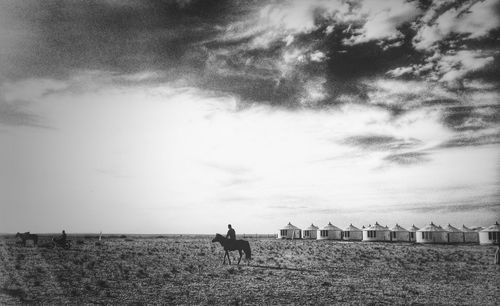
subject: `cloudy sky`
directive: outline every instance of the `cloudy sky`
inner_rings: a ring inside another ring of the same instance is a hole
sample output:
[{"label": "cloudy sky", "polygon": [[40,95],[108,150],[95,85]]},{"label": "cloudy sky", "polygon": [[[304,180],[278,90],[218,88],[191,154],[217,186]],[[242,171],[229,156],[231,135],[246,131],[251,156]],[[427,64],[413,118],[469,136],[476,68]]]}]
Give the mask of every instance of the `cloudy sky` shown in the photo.
[{"label": "cloudy sky", "polygon": [[343,1],[254,1],[216,0],[140,1],[118,0],[86,1],[42,1],[0,0],[0,232],[58,232],[64,228],[69,232],[184,233],[222,233],[231,222],[239,233],[272,233],[290,221],[299,226],[334,224],[343,227],[351,223],[357,226],[379,223],[423,226],[431,221],[444,225],[488,226],[500,218],[500,1],[361,0]]}]

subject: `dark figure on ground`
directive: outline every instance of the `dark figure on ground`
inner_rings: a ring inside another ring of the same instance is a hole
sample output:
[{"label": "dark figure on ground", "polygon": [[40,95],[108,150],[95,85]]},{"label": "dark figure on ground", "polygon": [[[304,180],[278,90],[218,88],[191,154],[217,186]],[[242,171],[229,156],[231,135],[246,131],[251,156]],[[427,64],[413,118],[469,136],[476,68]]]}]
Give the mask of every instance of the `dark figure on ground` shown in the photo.
[{"label": "dark figure on ground", "polygon": [[227,238],[232,240],[236,240],[236,236],[235,231],[232,227],[231,224],[228,224],[228,231],[226,237]]},{"label": "dark figure on ground", "polygon": [[217,233],[212,242],[219,242],[224,249],[225,253],[223,263],[225,265],[226,255],[228,259],[230,265],[231,261],[229,255],[229,251],[233,251],[237,250],[240,256],[238,260],[238,265],[240,262],[243,254],[242,251],[246,254],[247,265],[251,259],[251,251],[250,246],[248,241],[244,240],[238,240],[228,239],[223,236]]},{"label": "dark figure on ground", "polygon": [[34,234],[29,233],[31,232],[20,233],[18,231],[15,237],[17,238],[21,238],[23,246],[26,246],[26,241],[28,240],[32,240],[34,245],[37,246],[38,240],[38,235]]},{"label": "dark figure on ground", "polygon": [[64,247],[62,248],[69,249],[71,246],[71,242],[67,240],[67,236],[65,232],[65,230],[63,230],[61,236],[57,238],[53,238],[53,244],[54,248],[56,246]]}]

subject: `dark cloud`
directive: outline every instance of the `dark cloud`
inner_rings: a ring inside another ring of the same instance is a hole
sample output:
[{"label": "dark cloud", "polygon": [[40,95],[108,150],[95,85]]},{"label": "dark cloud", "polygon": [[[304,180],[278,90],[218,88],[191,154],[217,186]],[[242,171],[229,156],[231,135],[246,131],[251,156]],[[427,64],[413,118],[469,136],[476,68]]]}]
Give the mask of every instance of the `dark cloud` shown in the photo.
[{"label": "dark cloud", "polygon": [[407,152],[405,153],[401,153],[391,154],[385,157],[384,160],[388,162],[393,163],[400,165],[408,165],[417,164],[429,161],[428,153],[424,152]]},{"label": "dark cloud", "polygon": [[454,137],[450,140],[440,145],[440,147],[445,148],[457,147],[472,146],[476,146],[494,144],[500,144],[500,133],[497,129],[496,131],[480,134],[459,134]]},{"label": "dark cloud", "polygon": [[[267,20],[272,24],[262,24],[255,20],[265,5],[285,10],[293,15],[300,6],[294,7],[294,3],[202,0],[180,1],[53,1],[18,1],[0,4],[4,21],[0,25],[7,33],[15,33],[16,41],[1,42],[10,46],[0,48],[2,59],[0,65],[2,77],[12,79],[31,77],[49,77],[62,78],[80,70],[101,70],[127,74],[148,70],[165,72],[160,81],[181,79],[191,85],[236,94],[246,100],[293,108],[300,107],[321,107],[346,102],[340,98],[346,95],[354,96],[358,101],[371,103],[369,93],[372,88],[365,83],[366,79],[388,78],[387,72],[399,68],[421,71],[417,73],[397,73],[393,76],[402,80],[426,80],[432,82],[430,76],[439,77],[457,68],[461,78],[469,77],[498,82],[499,53],[494,51],[500,47],[497,28],[487,34],[477,38],[472,34],[443,36],[443,43],[435,42],[442,58],[446,54],[449,61],[455,60],[449,68],[428,50],[415,48],[415,37],[422,34],[420,30],[438,21],[438,17],[452,9],[471,7],[471,3],[459,2],[442,5],[433,1],[401,2],[401,6],[415,6],[415,12],[393,10],[394,15],[390,15],[378,25],[392,34],[363,37],[369,17],[362,9],[363,3],[347,3],[352,18],[344,18],[341,8],[323,13],[320,4],[313,1],[313,25],[304,30],[275,28],[282,20]],[[316,78],[325,79],[320,85],[326,93],[311,104],[306,101],[309,81]],[[398,115],[418,106],[413,101],[427,101],[416,95],[407,95],[400,97],[409,103],[389,106],[382,104]],[[478,55],[493,59],[487,68],[476,64],[466,68],[466,57]],[[449,57],[462,49],[475,51],[453,59]],[[425,104],[448,103],[445,99],[431,99]],[[319,60],[311,60],[315,51],[325,56]],[[424,22],[419,19],[431,12],[434,17]],[[299,52],[295,58],[283,59],[287,53]],[[454,124],[457,114],[446,119]],[[267,42],[256,46],[255,41],[261,39]],[[287,40],[287,32],[293,33],[293,39]],[[425,73],[421,66],[432,65]],[[279,14],[273,18],[290,17]]]},{"label": "dark cloud", "polygon": [[387,135],[360,135],[354,136],[348,138],[343,141],[346,144],[360,147],[364,149],[377,150],[397,150],[410,148],[416,146],[422,142],[417,139],[411,139],[407,140]]},{"label": "dark cloud", "polygon": [[455,105],[459,103],[460,102],[456,99],[446,98],[440,98],[436,99],[433,99],[422,101],[422,106],[442,106]]},{"label": "dark cloud", "polygon": [[[185,55],[199,48],[199,44],[217,33],[217,27],[229,22],[228,10],[234,5],[224,1],[193,1],[182,5],[175,1],[141,1],[127,2],[132,5],[112,5],[108,2],[96,1],[68,1],[22,2],[3,6],[13,18],[18,19],[22,26],[4,29],[22,34],[26,31],[29,38],[20,43],[25,47],[6,55],[9,63],[2,67],[2,74],[15,77],[57,75],[66,73],[74,69],[94,69],[124,72],[131,72],[149,69],[174,69],[189,70],[201,65],[204,59],[200,58],[196,61]],[[2,24],[5,28],[12,24]]]},{"label": "dark cloud", "polygon": [[349,36],[340,28],[331,34],[325,42],[324,48],[328,51],[327,72],[327,76],[330,86],[330,92],[334,95],[347,93],[354,94],[364,97],[365,89],[358,80],[371,77],[382,76],[389,70],[397,67],[404,66],[419,60],[422,58],[422,54],[414,50],[411,46],[411,38],[413,35],[408,27],[406,30],[406,35],[402,45],[392,48],[386,49],[376,41],[372,41],[351,46],[342,45],[342,41]]},{"label": "dark cloud", "polygon": [[294,107],[298,107],[296,99],[300,92],[300,87],[296,85],[298,83],[288,79],[282,79],[278,82],[268,79],[255,79],[244,75],[234,76],[225,76],[215,74],[200,81],[200,85],[212,89],[228,91],[238,94],[244,101],[259,102],[264,102],[272,105]]},{"label": "dark cloud", "polygon": [[500,105],[466,106],[452,106],[445,108],[443,118],[444,123],[457,131],[476,131],[492,127],[500,123]]}]

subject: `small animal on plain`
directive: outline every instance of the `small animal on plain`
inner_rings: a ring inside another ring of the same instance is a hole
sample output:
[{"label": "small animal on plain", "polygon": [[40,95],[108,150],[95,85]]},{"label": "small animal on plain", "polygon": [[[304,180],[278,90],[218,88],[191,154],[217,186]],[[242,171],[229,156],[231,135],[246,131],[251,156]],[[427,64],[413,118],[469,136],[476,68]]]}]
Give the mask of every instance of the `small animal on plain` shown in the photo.
[{"label": "small animal on plain", "polygon": [[32,240],[35,246],[37,246],[38,240],[38,235],[34,234],[32,234],[29,232],[21,233],[17,232],[15,237],[17,238],[21,238],[23,247],[24,246],[26,246],[26,241],[28,240]]},{"label": "small animal on plain", "polygon": [[251,250],[249,242],[245,240],[232,240],[226,238],[220,234],[216,234],[216,235],[212,242],[219,242],[224,249],[225,253],[223,263],[224,265],[227,256],[230,265],[231,263],[230,257],[229,255],[229,251],[233,251],[237,250],[240,256],[238,260],[238,266],[240,262],[244,251],[247,265],[251,259]]}]

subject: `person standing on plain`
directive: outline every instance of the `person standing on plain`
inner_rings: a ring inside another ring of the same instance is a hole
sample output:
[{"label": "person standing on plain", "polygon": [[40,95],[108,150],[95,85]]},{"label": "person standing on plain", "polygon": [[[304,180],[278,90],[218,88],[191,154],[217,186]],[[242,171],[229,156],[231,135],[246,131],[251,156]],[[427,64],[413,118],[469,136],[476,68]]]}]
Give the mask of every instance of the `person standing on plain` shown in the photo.
[{"label": "person standing on plain", "polygon": [[66,236],[65,230],[62,230],[62,234],[60,238],[60,242],[62,243],[66,243],[67,239],[67,234]]},{"label": "person standing on plain", "polygon": [[231,224],[228,224],[228,231],[226,237],[227,238],[231,240],[236,240],[236,236],[235,231],[232,227]]}]

